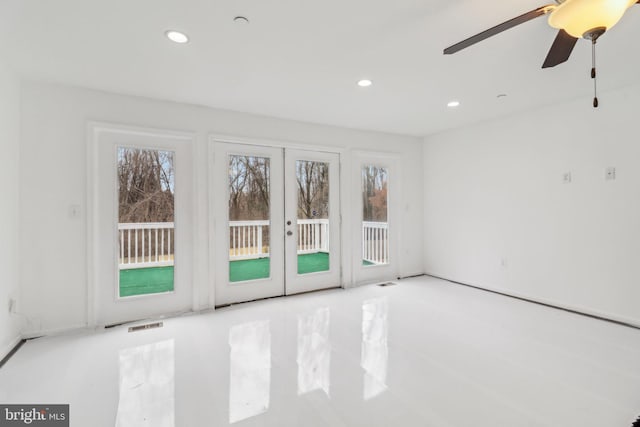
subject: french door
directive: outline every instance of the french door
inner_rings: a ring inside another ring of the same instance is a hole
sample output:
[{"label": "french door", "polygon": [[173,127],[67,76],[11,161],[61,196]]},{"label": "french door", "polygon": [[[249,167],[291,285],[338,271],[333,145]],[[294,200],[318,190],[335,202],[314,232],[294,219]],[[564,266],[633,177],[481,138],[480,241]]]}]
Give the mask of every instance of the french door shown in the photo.
[{"label": "french door", "polygon": [[213,190],[211,198],[215,221],[213,240],[215,248],[215,305],[222,305],[276,296],[287,295],[340,286],[339,164],[339,154],[332,153],[215,142],[214,147]]}]

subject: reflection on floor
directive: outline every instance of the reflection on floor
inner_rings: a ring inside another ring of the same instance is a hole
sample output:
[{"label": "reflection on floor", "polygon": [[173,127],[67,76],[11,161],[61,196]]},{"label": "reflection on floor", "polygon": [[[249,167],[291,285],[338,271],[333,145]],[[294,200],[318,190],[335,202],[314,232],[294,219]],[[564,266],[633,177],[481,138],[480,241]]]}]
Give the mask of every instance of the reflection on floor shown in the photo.
[{"label": "reflection on floor", "polygon": [[414,278],[390,287],[366,286],[350,290],[334,290],[232,306],[212,313],[164,320],[164,327],[131,333],[123,326],[103,331],[31,340],[0,370],[0,403],[69,403],[73,426],[111,427],[148,426],[296,426],[579,427],[630,426],[640,413],[640,331],[430,278]]},{"label": "reflection on floor", "polygon": [[362,348],[361,365],[365,372],[364,379],[363,399],[368,400],[380,394],[386,390],[386,383],[388,356],[388,347],[387,343],[388,331],[388,301],[386,297],[382,297],[364,301],[362,308],[363,313],[362,316]]},{"label": "reflection on floor", "polygon": [[174,340],[170,339],[141,346],[119,350],[119,400],[115,427],[170,427],[174,425],[175,415],[175,367]]},{"label": "reflection on floor", "polygon": [[234,326],[230,329],[229,336],[230,357],[229,404],[229,423],[234,423],[266,412],[269,408],[271,367],[271,347],[270,324],[268,320],[262,321],[249,322]]},{"label": "reflection on floor", "polygon": [[305,394],[317,390],[322,390],[329,397],[330,377],[331,344],[329,335],[330,329],[330,311],[329,307],[317,308],[313,313],[298,316],[297,348],[298,380],[298,395]]}]

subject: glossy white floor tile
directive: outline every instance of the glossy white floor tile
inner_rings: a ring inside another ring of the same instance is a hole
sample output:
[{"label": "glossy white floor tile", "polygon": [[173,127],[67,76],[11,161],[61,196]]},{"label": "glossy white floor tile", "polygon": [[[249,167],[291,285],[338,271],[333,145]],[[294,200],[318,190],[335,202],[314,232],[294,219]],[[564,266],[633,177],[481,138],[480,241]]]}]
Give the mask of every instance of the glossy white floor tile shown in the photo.
[{"label": "glossy white floor tile", "polygon": [[164,328],[128,333],[125,326],[90,334],[38,339],[27,343],[0,371],[0,403],[70,403],[72,426],[159,426],[176,427],[225,426],[399,426],[514,427],[524,426],[583,427],[628,427],[640,413],[640,331],[429,278],[415,278],[390,287],[367,286],[347,291],[337,290],[244,304],[207,314],[164,320]]}]

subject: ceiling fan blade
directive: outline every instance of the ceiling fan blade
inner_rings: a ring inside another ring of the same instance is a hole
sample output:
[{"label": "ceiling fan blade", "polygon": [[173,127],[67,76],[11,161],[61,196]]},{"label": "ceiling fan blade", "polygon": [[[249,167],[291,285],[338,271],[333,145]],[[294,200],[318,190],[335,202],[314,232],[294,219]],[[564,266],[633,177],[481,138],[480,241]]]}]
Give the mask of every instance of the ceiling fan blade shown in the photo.
[{"label": "ceiling fan blade", "polygon": [[559,31],[550,49],[542,67],[543,68],[549,68],[560,64],[568,60],[578,39],[570,35],[564,30],[559,30]]},{"label": "ceiling fan blade", "polygon": [[479,42],[504,31],[533,19],[548,13],[555,5],[545,5],[495,26],[449,47],[444,50],[443,54],[452,54],[457,52]]}]

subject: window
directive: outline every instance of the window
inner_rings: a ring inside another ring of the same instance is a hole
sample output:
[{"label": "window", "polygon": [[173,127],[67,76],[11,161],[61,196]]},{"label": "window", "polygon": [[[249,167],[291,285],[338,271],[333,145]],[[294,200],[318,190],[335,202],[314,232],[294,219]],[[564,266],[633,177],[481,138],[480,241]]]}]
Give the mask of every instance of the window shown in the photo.
[{"label": "window", "polygon": [[228,167],[229,183],[229,281],[234,282],[270,278],[270,158],[240,155],[230,155]]},{"label": "window", "polygon": [[174,216],[175,183],[174,174],[174,152],[148,149],[141,149],[118,147],[117,157],[118,203],[118,232],[119,296],[123,297],[170,292],[174,291],[174,257],[175,239]]},{"label": "window", "polygon": [[389,241],[388,218],[388,172],[387,168],[374,165],[365,165],[362,169],[362,198],[363,214],[362,227],[362,264],[366,266],[381,265],[389,264]]}]

